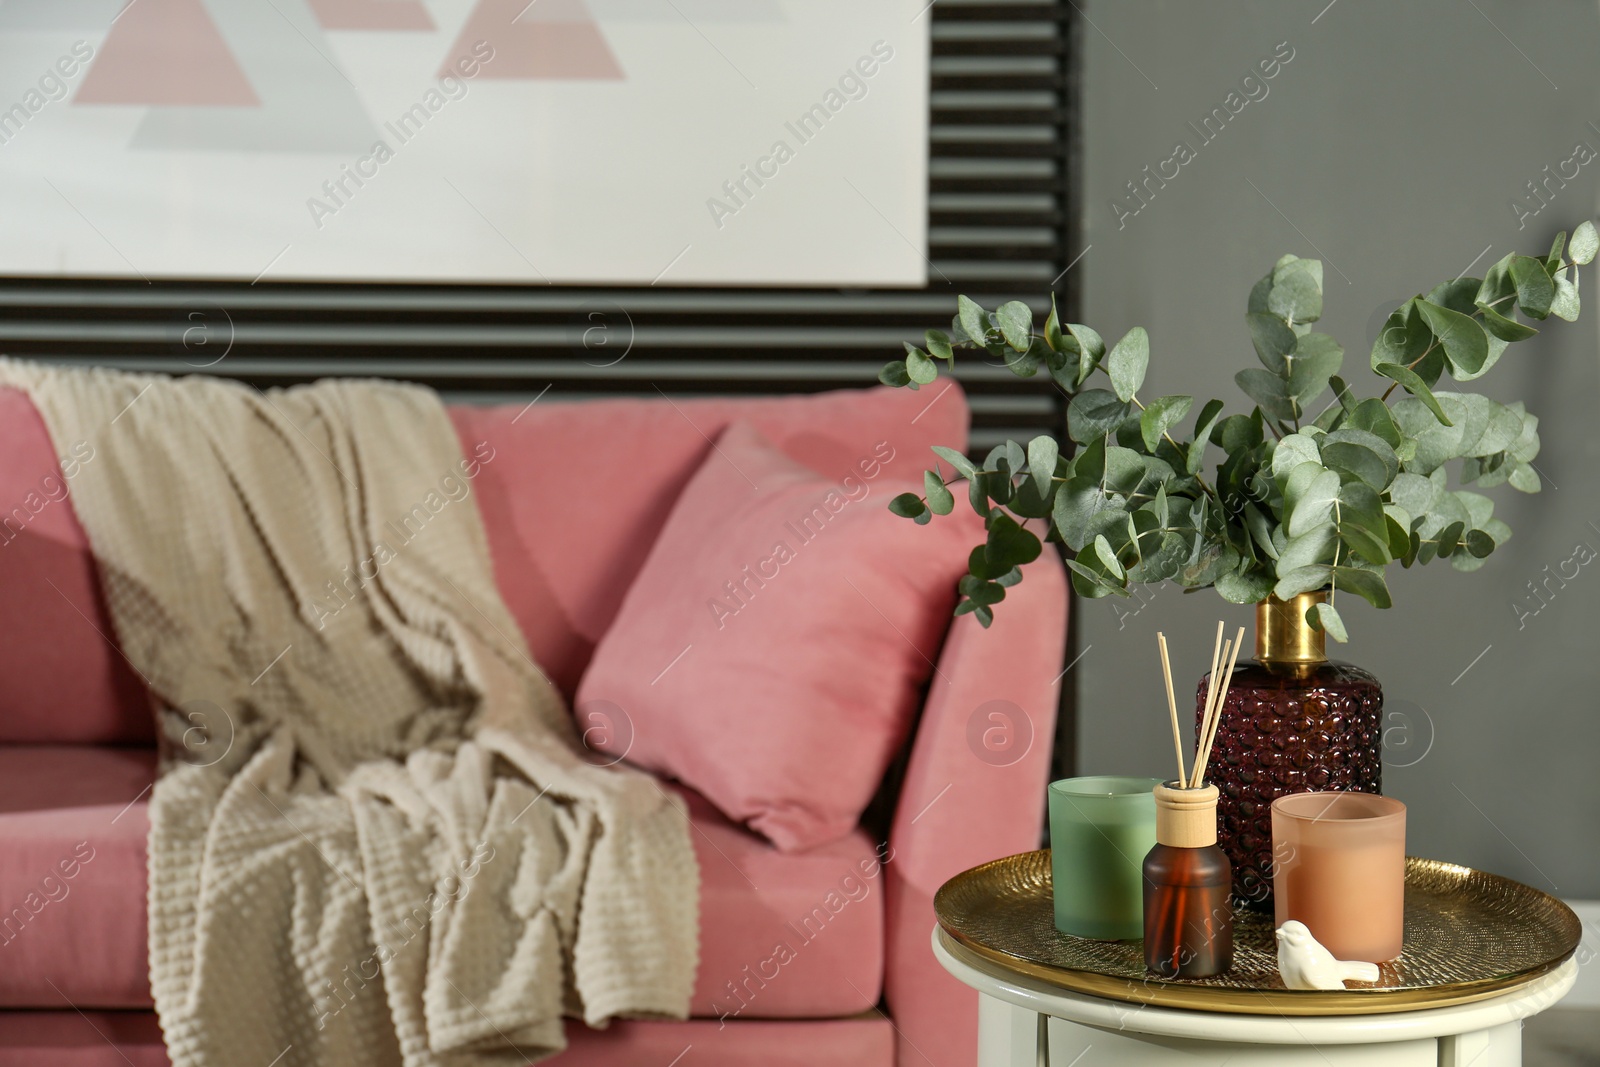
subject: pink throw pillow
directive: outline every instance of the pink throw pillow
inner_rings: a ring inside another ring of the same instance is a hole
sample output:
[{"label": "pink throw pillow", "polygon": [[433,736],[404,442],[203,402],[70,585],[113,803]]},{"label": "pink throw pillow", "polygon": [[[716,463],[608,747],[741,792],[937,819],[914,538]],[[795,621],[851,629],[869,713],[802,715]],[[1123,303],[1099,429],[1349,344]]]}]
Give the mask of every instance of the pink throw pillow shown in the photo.
[{"label": "pink throw pillow", "polygon": [[578,690],[576,712],[591,746],[683,782],[787,852],[837,840],[854,829],[907,733],[939,653],[968,551],[983,539],[982,522],[964,504],[926,529],[886,511],[893,495],[917,486],[928,456],[899,454],[887,440],[856,462],[857,474],[834,483],[785,456],[746,422],[730,424],[682,493],[610,629],[601,640]]}]

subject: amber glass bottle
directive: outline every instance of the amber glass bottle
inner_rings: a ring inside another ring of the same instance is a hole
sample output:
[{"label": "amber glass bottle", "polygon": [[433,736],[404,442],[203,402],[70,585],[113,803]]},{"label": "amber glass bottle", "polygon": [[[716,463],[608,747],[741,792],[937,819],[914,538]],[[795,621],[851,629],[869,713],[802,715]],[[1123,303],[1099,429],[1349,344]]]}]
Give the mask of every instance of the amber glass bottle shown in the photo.
[{"label": "amber glass bottle", "polygon": [[1217,846],[1216,819],[1218,789],[1208,784],[1196,789],[1185,789],[1175,782],[1154,788],[1157,813],[1157,843],[1144,859],[1144,948],[1147,970],[1162,977],[1199,978],[1220,974],[1231,968],[1233,952],[1231,889],[1232,869],[1227,855]]},{"label": "amber glass bottle", "polygon": [[[1206,778],[1219,787],[1219,842],[1233,864],[1235,902],[1254,909],[1272,911],[1272,875],[1271,802],[1281,796],[1310,791],[1355,791],[1381,794],[1383,693],[1376,677],[1356,666],[1326,659],[1324,632],[1313,630],[1303,617],[1307,608],[1326,598],[1323,592],[1302,594],[1286,602],[1274,598],[1257,605],[1256,659],[1239,661],[1224,702]],[[1209,679],[1201,679],[1197,699],[1197,724]]]}]

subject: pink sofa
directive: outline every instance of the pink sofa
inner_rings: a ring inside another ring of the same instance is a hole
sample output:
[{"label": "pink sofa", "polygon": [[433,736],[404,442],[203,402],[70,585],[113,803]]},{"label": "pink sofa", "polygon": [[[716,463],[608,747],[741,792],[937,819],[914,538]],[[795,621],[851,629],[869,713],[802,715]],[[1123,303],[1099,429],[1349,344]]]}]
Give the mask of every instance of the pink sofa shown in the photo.
[{"label": "pink sofa", "polygon": [[[932,893],[953,872],[1038,843],[1066,622],[1063,570],[1047,552],[986,633],[968,616],[951,624],[942,649],[924,651],[939,664],[904,766],[887,841],[881,845],[864,830],[810,852],[783,855],[687,790],[702,881],[702,954],[690,1022],[619,1022],[604,1032],[569,1023],[570,1048],[556,1064],[808,1065],[969,1067],[975,1058],[976,996],[941,971],[929,950]],[[0,1067],[87,1067],[167,1064],[146,978],[145,801],[155,773],[148,699],[119,651],[63,476],[85,452],[61,441],[63,465],[26,398],[0,391]],[[878,389],[798,398],[677,401],[625,400],[452,409],[452,417],[467,452],[486,442],[495,452],[473,487],[490,539],[498,583],[537,659],[569,697],[678,493],[730,419],[746,418],[793,457],[833,477],[882,440],[893,442],[899,475],[925,467],[930,443],[964,443],[969,413],[962,395]],[[772,961],[780,941],[794,950],[781,966]]]}]

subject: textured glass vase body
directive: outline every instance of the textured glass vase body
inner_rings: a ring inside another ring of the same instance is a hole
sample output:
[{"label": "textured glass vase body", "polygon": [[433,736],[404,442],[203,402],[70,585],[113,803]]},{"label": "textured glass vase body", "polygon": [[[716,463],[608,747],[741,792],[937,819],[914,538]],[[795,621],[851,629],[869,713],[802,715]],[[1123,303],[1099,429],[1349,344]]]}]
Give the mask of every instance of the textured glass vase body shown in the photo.
[{"label": "textured glass vase body", "polygon": [[1162,977],[1205,978],[1226,972],[1232,965],[1233,951],[1230,862],[1224,852],[1215,845],[1204,848],[1186,848],[1157,844],[1144,859],[1144,951],[1147,970]]},{"label": "textured glass vase body", "polygon": [[[1376,678],[1358,667],[1339,662],[1267,666],[1253,660],[1238,663],[1225,702],[1206,778],[1219,788],[1218,839],[1232,864],[1235,901],[1252,908],[1269,909],[1273,903],[1271,803],[1280,796],[1311,791],[1352,791],[1381,794],[1382,748],[1382,690]],[[1201,679],[1197,696],[1197,721],[1204,702],[1207,679]]]}]

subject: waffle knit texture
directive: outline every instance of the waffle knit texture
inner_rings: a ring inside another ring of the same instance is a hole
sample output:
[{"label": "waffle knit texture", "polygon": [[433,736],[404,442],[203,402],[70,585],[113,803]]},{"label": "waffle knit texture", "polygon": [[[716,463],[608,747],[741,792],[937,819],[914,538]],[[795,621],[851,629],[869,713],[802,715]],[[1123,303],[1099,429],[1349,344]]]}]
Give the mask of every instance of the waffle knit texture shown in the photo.
[{"label": "waffle knit texture", "polygon": [[685,810],[644,775],[585,758],[560,697],[535,665],[496,587],[470,480],[494,453],[486,442],[466,458],[434,393],[394,383],[335,381],[266,394],[204,376],[173,379],[0,362],[0,381],[28,392],[60,449],[86,440],[97,454],[71,481],[72,500],[97,557],[119,648],[149,685],[161,727],[164,766],[149,801],[149,944],[152,990],[174,1067],[236,1067],[243,1064],[450,1067],[525,1063],[563,1048],[563,1014],[600,1026],[614,1016],[685,1017],[696,969],[698,876]]}]

